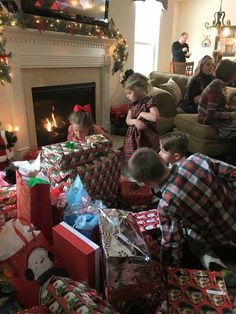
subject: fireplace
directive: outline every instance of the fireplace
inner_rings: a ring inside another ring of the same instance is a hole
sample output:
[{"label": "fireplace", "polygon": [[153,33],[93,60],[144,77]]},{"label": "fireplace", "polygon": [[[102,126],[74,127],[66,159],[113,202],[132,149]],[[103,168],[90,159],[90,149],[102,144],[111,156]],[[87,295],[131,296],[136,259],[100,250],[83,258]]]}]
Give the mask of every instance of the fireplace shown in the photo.
[{"label": "fireplace", "polygon": [[[36,30],[30,29],[24,30],[14,27],[6,26],[4,29],[4,34],[7,39],[7,50],[12,52],[12,58],[10,58],[10,62],[12,78],[12,83],[0,90],[0,113],[1,119],[4,123],[8,123],[15,127],[19,127],[17,144],[15,148],[16,155],[21,156],[31,148],[38,145],[42,145],[49,142],[44,141],[44,135],[42,143],[39,142],[35,122],[35,116],[36,110],[33,103],[35,98],[32,93],[38,88],[80,84],[91,82],[95,83],[95,98],[93,112],[96,117],[96,122],[103,125],[109,131],[110,124],[109,113],[111,73],[110,64],[110,54],[113,50],[114,45],[117,41],[108,39],[89,36],[71,35],[63,33],[46,31],[41,33]],[[66,119],[74,104],[79,103],[82,105],[89,103],[93,106],[91,97],[82,103],[77,98],[72,100],[70,104],[66,100],[66,106],[71,105],[67,112],[59,113]],[[52,124],[52,111],[59,110],[50,99],[42,111],[47,112],[47,118]],[[57,141],[66,139],[65,134]],[[47,132],[45,138],[53,133]],[[45,127],[41,125],[42,131]]]},{"label": "fireplace", "polygon": [[96,86],[95,82],[89,82],[87,83],[71,84],[40,87],[36,87],[32,88],[33,105],[37,140],[37,145],[40,146],[66,141],[67,137],[67,132],[69,124],[68,117],[73,110],[73,106],[76,104],[82,105],[90,104],[94,121],[96,121],[95,112],[95,90]]}]

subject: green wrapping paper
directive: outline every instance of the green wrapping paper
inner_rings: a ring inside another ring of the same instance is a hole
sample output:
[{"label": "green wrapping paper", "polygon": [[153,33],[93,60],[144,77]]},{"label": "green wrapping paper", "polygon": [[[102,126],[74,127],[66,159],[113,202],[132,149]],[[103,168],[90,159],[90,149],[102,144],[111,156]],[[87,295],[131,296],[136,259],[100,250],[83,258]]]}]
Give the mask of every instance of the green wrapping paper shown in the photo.
[{"label": "green wrapping paper", "polygon": [[88,162],[83,165],[78,166],[71,169],[65,170],[55,171],[51,166],[45,171],[45,175],[49,178],[51,187],[52,188],[59,186],[65,191],[67,190],[75,179],[77,175],[79,175],[85,187],[89,194],[92,198],[97,199],[105,200],[114,195],[118,193],[120,173],[121,171],[121,153],[118,151],[110,151],[107,156],[98,157],[91,162]]},{"label": "green wrapping paper", "polygon": [[42,168],[46,169],[50,167],[54,169],[55,171],[66,170],[73,168],[79,165],[82,165],[98,157],[107,155],[110,150],[110,143],[103,135],[97,134],[99,135],[93,135],[86,138],[86,142],[66,142],[49,145],[42,147]]},{"label": "green wrapping paper", "polygon": [[43,179],[34,177],[32,178],[31,178],[27,181],[27,185],[31,188],[38,184],[49,184],[49,182]]}]

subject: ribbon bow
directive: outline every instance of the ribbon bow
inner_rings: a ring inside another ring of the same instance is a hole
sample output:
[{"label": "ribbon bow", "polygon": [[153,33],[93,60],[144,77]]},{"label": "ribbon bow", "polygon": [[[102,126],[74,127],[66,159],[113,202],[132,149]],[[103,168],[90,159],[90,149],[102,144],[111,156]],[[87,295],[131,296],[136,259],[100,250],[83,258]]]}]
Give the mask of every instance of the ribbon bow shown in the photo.
[{"label": "ribbon bow", "polygon": [[91,109],[90,104],[84,105],[86,106],[81,106],[77,104],[76,104],[73,109],[73,112],[78,112],[82,111],[87,112],[91,112]]}]

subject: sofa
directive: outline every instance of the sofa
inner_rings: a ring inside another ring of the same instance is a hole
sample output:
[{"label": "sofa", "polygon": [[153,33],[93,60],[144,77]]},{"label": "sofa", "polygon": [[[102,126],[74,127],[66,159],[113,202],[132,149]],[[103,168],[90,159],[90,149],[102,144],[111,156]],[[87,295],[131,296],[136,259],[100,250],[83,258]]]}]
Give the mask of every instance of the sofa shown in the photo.
[{"label": "sofa", "polygon": [[[167,86],[164,84],[172,77],[179,87],[183,96],[184,96],[189,78],[188,76],[155,71],[150,73],[150,79],[153,86],[153,96],[157,98],[159,111],[160,111],[160,119],[159,123],[160,135],[170,131],[176,131],[183,132],[187,135],[189,142],[189,151],[192,153],[199,152],[212,157],[220,157],[229,154],[235,150],[236,142],[236,138],[228,139],[221,139],[218,135],[215,129],[209,126],[200,124],[198,122],[198,114],[184,114],[178,107],[178,101],[175,99],[174,94],[166,90]],[[236,105],[236,88],[227,87],[227,94],[230,105]]]},{"label": "sofa", "polygon": [[168,82],[171,77],[178,86],[180,90],[182,99],[185,94],[187,85],[189,79],[190,78],[184,75],[168,73],[164,72],[154,71],[149,74],[150,81],[153,87],[152,95],[157,99],[158,107],[160,114],[160,119],[158,123],[160,135],[164,134],[173,130],[174,126],[174,119],[177,113],[182,112],[178,107],[178,102],[175,96],[175,93],[171,93],[169,88],[167,88]]}]

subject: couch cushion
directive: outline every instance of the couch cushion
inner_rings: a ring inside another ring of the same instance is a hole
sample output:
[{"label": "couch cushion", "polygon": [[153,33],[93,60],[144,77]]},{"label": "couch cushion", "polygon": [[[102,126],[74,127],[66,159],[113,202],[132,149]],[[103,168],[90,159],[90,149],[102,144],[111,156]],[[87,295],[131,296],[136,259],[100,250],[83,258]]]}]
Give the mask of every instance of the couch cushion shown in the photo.
[{"label": "couch cushion", "polygon": [[160,117],[158,121],[157,122],[159,133],[159,135],[162,135],[168,132],[171,132],[173,130],[174,124],[174,117],[170,118]]},{"label": "couch cushion", "polygon": [[[201,124],[197,122],[198,116],[198,114],[177,114],[175,118],[174,123],[175,127],[179,130],[183,132],[191,135],[205,140],[212,140],[222,142],[222,140],[218,135],[215,129],[210,126]],[[233,140],[224,139],[225,142],[233,142]]]},{"label": "couch cushion", "polygon": [[157,102],[158,109],[161,117],[174,117],[176,114],[176,107],[174,99],[172,95],[167,91],[166,90],[155,87],[153,87],[151,94],[152,96],[156,98]]},{"label": "couch cushion", "polygon": [[171,76],[176,83],[177,83],[181,90],[182,94],[182,96],[184,96],[186,91],[186,87],[190,77],[184,75],[169,73],[166,72],[152,71],[149,76],[152,85],[156,87],[159,87],[160,84],[166,83],[169,79]]},{"label": "couch cushion", "polygon": [[173,79],[174,78],[170,77],[167,83],[161,84],[159,86],[160,88],[165,90],[169,92],[173,97],[175,101],[175,104],[178,105],[183,98],[181,91],[178,85]]}]

